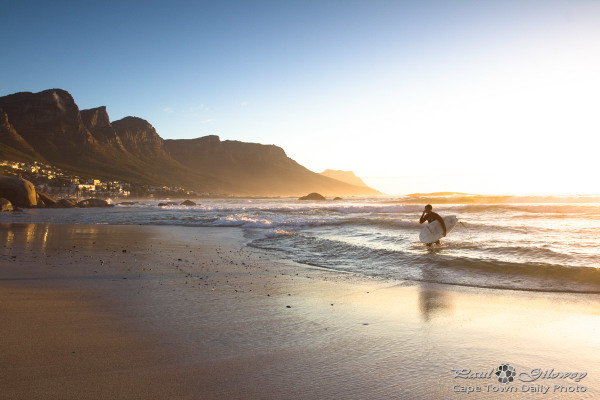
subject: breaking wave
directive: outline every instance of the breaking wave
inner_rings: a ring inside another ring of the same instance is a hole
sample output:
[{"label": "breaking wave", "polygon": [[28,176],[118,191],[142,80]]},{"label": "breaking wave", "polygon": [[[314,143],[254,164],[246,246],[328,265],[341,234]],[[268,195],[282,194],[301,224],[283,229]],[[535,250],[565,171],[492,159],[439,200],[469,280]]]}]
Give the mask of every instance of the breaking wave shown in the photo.
[{"label": "breaking wave", "polygon": [[[477,196],[455,193],[434,195],[414,195],[391,198],[352,198],[341,201],[305,202],[294,199],[241,199],[203,200],[194,206],[171,205],[159,207],[157,201],[141,201],[108,209],[30,210],[3,216],[6,222],[84,223],[174,225],[244,229],[252,233],[250,245],[275,252],[280,256],[302,263],[384,279],[424,281],[452,284],[525,290],[550,290],[584,292],[597,292],[600,284],[600,198],[586,196],[566,198],[553,197]],[[418,233],[423,226],[418,222],[425,203],[434,203],[434,210],[442,215],[456,215],[461,223],[439,245],[429,249],[418,241]]]}]

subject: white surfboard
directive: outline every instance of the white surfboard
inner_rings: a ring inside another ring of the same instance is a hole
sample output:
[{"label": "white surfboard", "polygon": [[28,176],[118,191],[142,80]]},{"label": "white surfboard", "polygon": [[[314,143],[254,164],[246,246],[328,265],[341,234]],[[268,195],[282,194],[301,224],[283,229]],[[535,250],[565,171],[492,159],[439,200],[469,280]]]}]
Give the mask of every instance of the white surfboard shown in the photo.
[{"label": "white surfboard", "polygon": [[[442,238],[443,236],[443,229],[440,223],[436,220],[431,223],[427,223],[425,227],[421,231],[419,237],[421,242],[426,243],[432,243]],[[458,219],[455,215],[451,215],[443,217],[445,223],[447,234],[457,225]]]}]

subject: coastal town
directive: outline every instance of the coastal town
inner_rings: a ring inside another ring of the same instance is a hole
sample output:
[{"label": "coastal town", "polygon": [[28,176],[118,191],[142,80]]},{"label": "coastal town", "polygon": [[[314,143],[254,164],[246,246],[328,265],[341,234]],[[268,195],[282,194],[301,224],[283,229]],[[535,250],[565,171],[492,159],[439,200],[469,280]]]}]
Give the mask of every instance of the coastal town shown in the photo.
[{"label": "coastal town", "polygon": [[57,167],[36,161],[28,162],[4,160],[0,160],[0,175],[21,177],[31,182],[35,187],[36,191],[46,193],[57,198],[75,198],[79,199],[89,197],[119,199],[135,197],[154,198],[163,198],[171,196],[184,195],[188,196],[194,194],[182,187],[156,186],[137,184],[115,180],[109,180],[98,178],[82,177],[70,174]]}]

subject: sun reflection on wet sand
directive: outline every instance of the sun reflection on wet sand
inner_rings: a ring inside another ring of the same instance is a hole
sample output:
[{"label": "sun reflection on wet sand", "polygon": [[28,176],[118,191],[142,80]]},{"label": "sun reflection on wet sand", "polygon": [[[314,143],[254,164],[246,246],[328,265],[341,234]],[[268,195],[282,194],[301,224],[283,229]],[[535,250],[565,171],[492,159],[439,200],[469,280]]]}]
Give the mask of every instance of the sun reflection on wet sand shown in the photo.
[{"label": "sun reflection on wet sand", "polygon": [[93,246],[100,238],[105,240],[124,231],[123,228],[113,227],[113,229],[105,228],[101,230],[95,225],[76,225],[17,223],[2,223],[0,226],[0,240],[7,245],[13,244],[19,245],[28,249],[40,249],[64,247],[65,243],[71,242],[80,245]]},{"label": "sun reflection on wet sand", "polygon": [[[563,293],[537,293],[521,291],[468,288],[421,282],[413,284],[408,282],[398,285],[372,284],[369,289],[341,287],[340,292],[320,290],[314,282],[307,307],[318,315],[318,304],[314,304],[314,292],[329,302],[333,299],[342,325],[352,327],[353,343],[365,343],[371,357],[380,359],[373,364],[389,363],[396,371],[386,371],[383,376],[405,387],[412,387],[415,393],[424,393],[432,382],[436,382],[439,395],[446,397],[453,396],[451,368],[467,368],[486,371],[506,361],[520,371],[537,368],[587,371],[588,375],[585,384],[588,389],[587,395],[579,398],[591,398],[600,389],[597,379],[600,375],[597,356],[600,352],[600,302],[596,295],[587,295]],[[503,398],[519,398],[519,393],[514,395],[502,393]],[[414,376],[428,377],[416,382]],[[341,330],[336,334],[343,335],[348,330]],[[497,398],[493,397],[477,397],[472,394],[471,398]],[[332,325],[331,319],[321,323]],[[354,368],[366,369],[364,364]],[[314,318],[307,311],[307,318]]]},{"label": "sun reflection on wet sand", "polygon": [[84,225],[78,226],[68,225],[32,224],[19,224],[15,223],[9,224],[0,224],[0,241],[4,242],[7,246],[14,245],[18,245],[28,250],[46,250],[47,246],[54,247],[64,247],[65,242],[76,242],[83,245],[87,240],[87,244],[91,244],[98,235],[98,229],[91,225]]}]

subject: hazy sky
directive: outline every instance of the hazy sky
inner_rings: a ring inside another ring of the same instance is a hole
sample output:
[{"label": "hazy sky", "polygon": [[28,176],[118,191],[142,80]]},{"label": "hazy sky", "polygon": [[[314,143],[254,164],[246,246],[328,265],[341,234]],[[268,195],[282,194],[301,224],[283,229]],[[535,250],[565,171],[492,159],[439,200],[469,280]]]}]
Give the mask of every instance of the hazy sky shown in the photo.
[{"label": "hazy sky", "polygon": [[82,109],[106,105],[112,121],[131,114],[148,120],[163,138],[191,138],[214,134],[226,139],[281,145],[290,157],[317,173],[327,168],[353,170],[374,187],[391,194],[453,190],[479,193],[600,192],[600,181],[597,177],[600,139],[600,1],[489,1],[290,1],[71,1],[35,2],[7,0],[2,5],[0,68],[0,95],[57,88],[68,90]]}]

